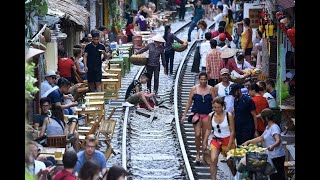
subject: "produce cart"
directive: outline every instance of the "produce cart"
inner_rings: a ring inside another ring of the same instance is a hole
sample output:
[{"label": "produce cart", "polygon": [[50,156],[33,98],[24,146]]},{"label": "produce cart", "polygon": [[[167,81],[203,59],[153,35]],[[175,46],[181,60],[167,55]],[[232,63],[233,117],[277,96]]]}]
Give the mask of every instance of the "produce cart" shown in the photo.
[{"label": "produce cart", "polygon": [[245,146],[239,146],[238,148],[230,150],[227,154],[227,159],[228,161],[232,161],[236,168],[237,172],[236,179],[238,180],[242,179],[259,180],[268,180],[269,175],[270,175],[275,172],[275,170],[273,166],[268,160],[268,153],[267,148],[258,147],[258,146],[250,144],[251,145]]}]

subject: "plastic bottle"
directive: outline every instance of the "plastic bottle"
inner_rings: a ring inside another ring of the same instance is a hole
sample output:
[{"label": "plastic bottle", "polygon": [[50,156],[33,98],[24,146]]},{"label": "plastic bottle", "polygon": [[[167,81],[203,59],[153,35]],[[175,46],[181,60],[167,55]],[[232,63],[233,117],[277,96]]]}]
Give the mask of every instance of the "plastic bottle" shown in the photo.
[{"label": "plastic bottle", "polygon": [[123,40],[119,39],[119,46],[122,46],[122,41]]},{"label": "plastic bottle", "polygon": [[122,59],[123,58],[123,54],[122,50],[119,50],[119,58]]}]

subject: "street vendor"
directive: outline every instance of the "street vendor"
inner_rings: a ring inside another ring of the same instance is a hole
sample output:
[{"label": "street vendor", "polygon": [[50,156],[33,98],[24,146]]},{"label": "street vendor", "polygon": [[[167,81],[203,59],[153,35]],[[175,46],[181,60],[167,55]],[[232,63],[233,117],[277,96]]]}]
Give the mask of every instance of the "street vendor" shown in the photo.
[{"label": "street vendor", "polygon": [[151,76],[149,81],[147,83],[147,87],[149,91],[150,93],[151,91],[151,84],[153,73],[154,75],[154,93],[157,94],[159,85],[160,62],[160,55],[161,57],[162,66],[163,66],[165,70],[166,66],[165,56],[163,43],[165,43],[166,42],[164,38],[160,35],[155,35],[157,36],[153,36],[151,40],[155,41],[151,43],[150,43],[142,49],[136,52],[135,54],[140,54],[149,50],[149,58],[146,67],[147,73]]},{"label": "street vendor", "polygon": [[281,138],[281,132],[280,128],[275,122],[275,115],[270,108],[265,108],[260,114],[261,117],[266,124],[267,122],[267,126],[266,128],[262,135],[256,138],[247,141],[242,144],[242,145],[246,146],[250,144],[256,144],[260,142],[264,142],[269,151],[268,155],[271,159],[277,171],[277,172],[271,175],[270,176],[270,180],[285,180],[284,161],[285,163],[285,151],[282,145]]}]

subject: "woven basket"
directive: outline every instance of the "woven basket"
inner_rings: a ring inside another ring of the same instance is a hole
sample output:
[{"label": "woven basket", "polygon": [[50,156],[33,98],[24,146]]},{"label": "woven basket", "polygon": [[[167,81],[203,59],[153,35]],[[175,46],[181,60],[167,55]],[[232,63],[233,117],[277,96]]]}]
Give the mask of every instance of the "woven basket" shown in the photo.
[{"label": "woven basket", "polygon": [[175,51],[180,52],[181,52],[187,49],[188,48],[188,44],[183,44],[178,48],[172,47]]},{"label": "woven basket", "polygon": [[132,56],[130,58],[131,63],[135,65],[143,66],[147,64],[148,60],[148,59],[144,57],[144,58]]},{"label": "woven basket", "polygon": [[245,82],[245,78],[240,78],[232,79],[231,77],[231,81],[238,84],[243,84]]}]

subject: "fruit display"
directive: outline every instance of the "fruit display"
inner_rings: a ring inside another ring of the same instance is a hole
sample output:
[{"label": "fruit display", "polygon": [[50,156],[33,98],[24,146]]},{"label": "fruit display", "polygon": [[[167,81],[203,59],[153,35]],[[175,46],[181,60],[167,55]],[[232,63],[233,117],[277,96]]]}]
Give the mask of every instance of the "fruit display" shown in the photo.
[{"label": "fruit display", "polygon": [[256,145],[250,144],[247,146],[240,146],[245,149],[249,152],[261,152],[261,153],[266,151],[266,148],[263,148]]},{"label": "fruit display", "polygon": [[180,52],[185,51],[183,50],[187,49],[188,45],[185,41],[183,44],[177,43],[179,42],[174,42],[173,44],[172,42],[172,47],[175,51]]},{"label": "fruit display", "polygon": [[252,74],[253,75],[257,75],[262,73],[262,70],[259,68],[255,68],[253,69],[247,69],[243,70],[244,74],[245,75]]},{"label": "fruit display", "polygon": [[266,149],[266,148],[259,147],[255,145],[251,144],[247,145],[249,146],[241,146],[237,148],[235,149],[237,150],[232,149],[227,152],[227,155],[231,157],[236,156],[241,157],[245,156],[247,152],[252,152],[265,153]]}]

